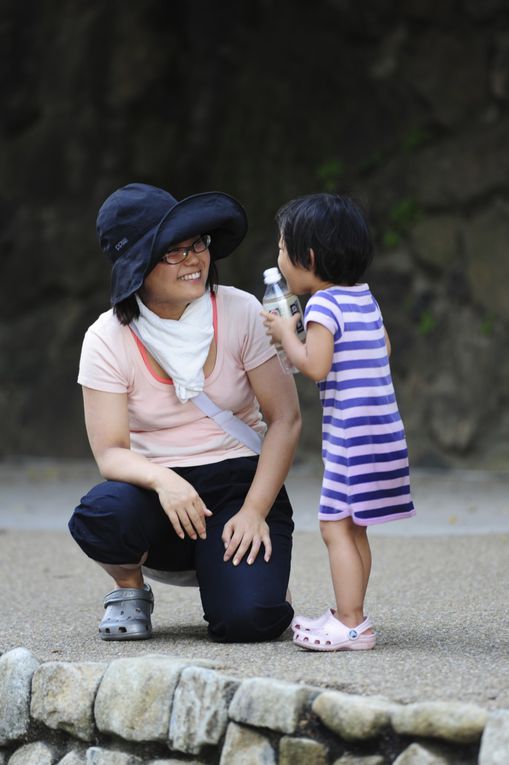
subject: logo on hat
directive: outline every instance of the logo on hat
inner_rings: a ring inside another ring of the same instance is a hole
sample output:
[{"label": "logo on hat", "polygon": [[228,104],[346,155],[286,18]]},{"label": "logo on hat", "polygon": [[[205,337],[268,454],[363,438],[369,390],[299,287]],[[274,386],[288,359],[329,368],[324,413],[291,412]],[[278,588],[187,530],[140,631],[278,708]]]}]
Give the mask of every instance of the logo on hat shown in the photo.
[{"label": "logo on hat", "polygon": [[121,251],[125,246],[128,243],[128,239],[125,237],[118,242],[114,245],[115,250],[117,251]]}]

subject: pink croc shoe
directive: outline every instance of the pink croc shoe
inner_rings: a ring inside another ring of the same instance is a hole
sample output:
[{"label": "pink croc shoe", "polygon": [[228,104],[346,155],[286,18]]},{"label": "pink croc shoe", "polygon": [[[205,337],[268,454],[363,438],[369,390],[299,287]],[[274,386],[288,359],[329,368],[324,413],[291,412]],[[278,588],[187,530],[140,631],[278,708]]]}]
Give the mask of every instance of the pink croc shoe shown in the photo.
[{"label": "pink croc shoe", "polygon": [[296,615],[292,621],[291,625],[292,631],[312,631],[321,628],[327,621],[331,614],[334,615],[337,611],[332,608],[328,608],[321,616],[314,618],[309,618],[302,615]]},{"label": "pink croc shoe", "polygon": [[348,650],[368,650],[373,649],[376,643],[376,633],[365,634],[373,625],[368,616],[361,624],[354,628],[349,627],[338,620],[329,612],[328,616],[322,626],[310,632],[294,632],[293,643],[308,650],[328,652]]}]

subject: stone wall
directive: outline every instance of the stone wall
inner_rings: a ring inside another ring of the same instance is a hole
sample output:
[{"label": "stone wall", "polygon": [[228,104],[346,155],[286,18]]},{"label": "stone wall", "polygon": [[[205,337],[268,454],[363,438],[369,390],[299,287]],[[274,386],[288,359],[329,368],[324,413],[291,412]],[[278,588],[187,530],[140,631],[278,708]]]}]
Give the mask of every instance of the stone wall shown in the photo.
[{"label": "stone wall", "polygon": [[[277,244],[272,220],[278,206],[294,196],[321,190],[352,192],[366,205],[374,229],[377,255],[368,279],[380,302],[393,346],[392,366],[413,464],[509,468],[509,355],[505,352],[509,327],[509,222],[509,4],[504,0],[318,0],[312,3],[276,0],[241,3],[230,0],[118,1],[5,0],[1,24],[0,205],[0,455],[84,456],[89,454],[82,418],[80,391],[75,382],[81,342],[85,329],[109,304],[109,270],[95,238],[95,216],[101,201],[118,186],[134,180],[165,186],[177,197],[217,188],[237,196],[246,207],[250,223],[249,235],[235,256],[220,263],[221,279],[262,296],[262,269],[274,264]],[[320,454],[320,412],[315,387],[309,380],[298,380],[305,421],[301,449]]]},{"label": "stone wall", "polygon": [[509,761],[509,710],[489,712],[476,705],[457,702],[426,702],[401,705],[380,697],[366,697],[263,678],[237,679],[219,672],[209,661],[189,661],[161,655],[115,659],[110,662],[39,662],[28,650],[19,647],[0,656],[0,765],[175,765],[179,762],[227,765],[471,765],[503,765]]}]

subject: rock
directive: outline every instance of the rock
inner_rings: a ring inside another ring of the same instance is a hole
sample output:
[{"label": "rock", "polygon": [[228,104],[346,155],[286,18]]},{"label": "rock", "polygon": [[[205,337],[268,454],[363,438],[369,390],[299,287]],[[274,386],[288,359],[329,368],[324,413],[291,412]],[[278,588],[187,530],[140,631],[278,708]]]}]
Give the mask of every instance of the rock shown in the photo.
[{"label": "rock", "polygon": [[379,47],[379,51],[369,69],[371,76],[376,80],[383,80],[393,75],[397,69],[401,49],[404,45],[408,37],[408,31],[407,27],[403,25],[398,25],[383,38]]},{"label": "rock", "polygon": [[[435,119],[443,125],[450,127],[458,124],[468,114],[480,108],[485,98],[485,82],[487,75],[487,51],[485,41],[475,30],[447,31],[439,31],[435,29],[419,36],[412,46],[411,55],[407,55],[403,64],[407,77],[411,80],[414,88],[429,104]],[[430,52],[433,48],[433,63],[430,67]],[[463,86],[465,82],[469,83],[468,89]]]},{"label": "rock", "polygon": [[27,650],[23,648],[17,648],[3,654],[0,658],[0,698],[2,702],[0,709],[0,746],[24,737],[28,731],[30,721],[29,714],[31,681],[33,674],[39,665],[39,661]]},{"label": "rock", "polygon": [[46,724],[49,728],[66,731],[77,738],[90,742],[94,737],[94,725],[93,708],[96,692],[107,665],[106,663],[83,662],[74,664],[62,662],[49,662],[40,666],[34,674],[32,685],[31,713],[34,718]]},{"label": "rock", "polygon": [[467,13],[473,17],[476,21],[489,19],[506,8],[506,4],[505,0],[484,0],[480,3],[479,0],[465,0],[464,6]]},{"label": "rock", "polygon": [[407,0],[404,6],[401,7],[400,12],[412,19],[418,21],[423,21],[429,17],[430,12],[436,20],[442,19],[450,13],[454,0]]},{"label": "rock", "polygon": [[277,762],[274,751],[269,741],[263,735],[231,722],[228,726],[225,739],[222,750],[219,765],[276,765]]},{"label": "rock", "polygon": [[482,411],[469,405],[474,387],[459,387],[457,378],[453,371],[442,369],[442,372],[436,375],[431,387],[434,394],[430,407],[428,426],[436,442],[449,451],[464,453],[469,449],[479,429],[482,419]]},{"label": "rock", "polygon": [[358,755],[344,754],[342,757],[334,761],[333,765],[385,765],[385,760],[383,756],[377,755],[365,755],[367,756]]},{"label": "rock", "polygon": [[498,710],[490,713],[482,736],[479,757],[479,765],[506,765],[509,760],[509,710]]},{"label": "rock", "polygon": [[[458,308],[440,323],[440,332],[435,334],[433,345],[434,359],[429,358],[428,369],[434,368],[434,374],[424,394],[427,398],[426,419],[423,425],[430,433],[438,445],[449,452],[465,453],[473,447],[480,435],[484,435],[485,423],[495,416],[503,404],[498,391],[504,375],[504,367],[496,351],[499,331],[495,328],[492,335],[483,332],[480,318],[472,309]],[[491,380],[492,395],[486,396],[486,379]]]},{"label": "rock", "polygon": [[70,750],[56,765],[86,765],[86,750]]},{"label": "rock", "polygon": [[309,697],[310,689],[302,686],[268,678],[250,678],[242,681],[234,696],[229,709],[229,715],[232,720],[243,723],[289,734],[294,733]]},{"label": "rock", "polygon": [[398,756],[392,765],[449,765],[450,760],[434,751],[417,743],[413,743]]},{"label": "rock", "polygon": [[58,761],[58,756],[54,748],[42,742],[37,742],[24,745],[15,751],[9,759],[9,765],[53,765]]},{"label": "rock", "polygon": [[307,738],[292,738],[284,735],[280,740],[278,765],[327,765],[328,761],[327,752],[327,747],[320,743]]},{"label": "rock", "polygon": [[107,733],[113,733],[129,741],[167,741],[173,697],[181,672],[190,662],[165,656],[145,656],[134,658],[123,658],[112,661],[107,668],[99,687],[95,703],[94,711],[96,723],[100,731]]},{"label": "rock", "polygon": [[145,764],[148,765],[184,765],[184,761],[186,765],[203,765],[203,763],[196,760],[187,760],[183,761],[178,759],[172,759],[163,759],[151,760]]},{"label": "rock", "polygon": [[505,100],[509,99],[509,34],[505,29],[501,34],[497,35],[495,41],[495,50],[490,73],[490,79],[491,91],[496,98]]},{"label": "rock", "polygon": [[479,741],[487,720],[488,713],[476,705],[458,702],[422,702],[399,707],[392,712],[392,724],[395,731],[402,735],[436,738],[458,743],[474,743]]},{"label": "rock", "polygon": [[235,679],[223,676],[213,670],[196,667],[188,667],[182,671],[174,696],[169,731],[169,744],[171,749],[196,755],[203,746],[217,744],[223,736],[228,722],[228,708],[231,696],[238,683]]},{"label": "rock", "polygon": [[[495,192],[506,185],[509,172],[509,154],[506,150],[507,135],[509,128],[509,119],[505,118],[496,123],[480,126],[475,130],[466,130],[452,138],[423,149],[414,159],[411,173],[408,177],[408,195],[422,207],[446,208],[484,198],[490,193]],[[477,157],[482,157],[483,161],[479,162]]]},{"label": "rock", "polygon": [[509,238],[509,204],[500,202],[471,220],[466,231],[467,272],[470,289],[475,302],[486,310],[489,316],[499,316],[509,320],[509,307],[506,286],[509,280],[509,258],[507,253]]},{"label": "rock", "polygon": [[449,270],[457,257],[459,248],[459,230],[458,219],[451,215],[438,215],[418,221],[413,227],[411,234],[411,243],[414,254],[422,263],[442,272]]},{"label": "rock", "polygon": [[315,698],[312,709],[326,726],[343,739],[349,741],[368,739],[377,736],[389,726],[391,714],[396,706],[386,699],[379,697],[367,697],[334,691],[324,691]]},{"label": "rock", "polygon": [[108,750],[100,747],[89,747],[86,752],[86,765],[142,765],[142,760],[135,756],[124,752]]}]

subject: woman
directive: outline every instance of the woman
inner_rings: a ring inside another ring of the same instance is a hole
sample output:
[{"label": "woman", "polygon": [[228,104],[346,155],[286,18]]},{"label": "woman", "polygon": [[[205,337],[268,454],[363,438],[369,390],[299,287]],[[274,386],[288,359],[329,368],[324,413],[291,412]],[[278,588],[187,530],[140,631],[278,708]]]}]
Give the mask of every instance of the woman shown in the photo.
[{"label": "woman", "polygon": [[[153,594],[142,574],[178,582],[179,572],[195,571],[210,637],[225,642],[270,640],[280,635],[291,622],[293,611],[286,597],[289,576],[293,525],[291,508],[283,484],[293,457],[300,430],[300,412],[293,378],[284,374],[260,320],[260,303],[251,295],[231,287],[216,286],[215,261],[232,254],[248,230],[244,210],[235,199],[218,191],[194,195],[179,202],[165,191],[145,184],[130,184],[109,195],[98,213],[97,227],[102,249],[112,259],[112,310],[101,315],[85,334],[78,380],[83,387],[85,421],[92,452],[105,482],[93,488],[81,501],[68,524],[72,535],[86,554],[101,565],[114,579],[116,588],[106,596],[104,616],[99,626],[100,637],[106,640],[144,639],[152,635]],[[202,405],[219,407],[219,414],[205,415]]]}]

